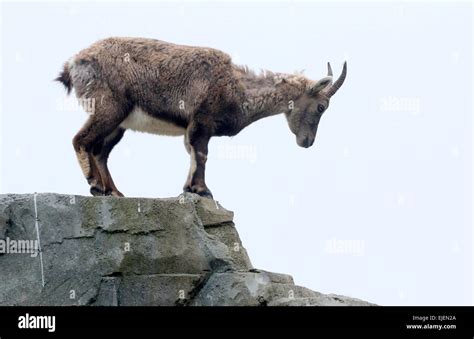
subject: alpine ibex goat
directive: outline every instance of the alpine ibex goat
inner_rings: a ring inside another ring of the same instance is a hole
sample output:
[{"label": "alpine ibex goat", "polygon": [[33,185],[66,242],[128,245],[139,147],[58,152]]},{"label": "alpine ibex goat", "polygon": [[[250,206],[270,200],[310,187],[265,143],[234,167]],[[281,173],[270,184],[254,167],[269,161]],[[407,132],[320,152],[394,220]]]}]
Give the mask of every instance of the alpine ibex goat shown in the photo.
[{"label": "alpine ibex goat", "polygon": [[214,136],[233,136],[252,123],[260,119],[280,113],[285,113],[291,132],[295,134],[297,145],[308,148],[313,144],[321,116],[327,110],[330,98],[334,95],[344,82],[347,67],[345,63],[340,77],[333,84],[331,67],[328,62],[328,75],[317,82],[298,74],[289,74],[266,72],[258,75],[244,67],[234,65],[229,55],[215,49],[177,45],[157,40],[138,38],[109,38],[97,42],[72,57],[56,80],[62,82],[69,93],[73,87],[79,100],[93,100],[93,105],[88,104],[89,119],[73,139],[73,144],[81,169],[89,184],[91,194],[123,196],[115,186],[107,166],[107,159],[112,149],[121,139],[126,129],[171,136],[184,136],[185,147],[191,158],[191,164],[184,190],[205,196],[213,197],[205,182],[205,168],[210,138]]}]

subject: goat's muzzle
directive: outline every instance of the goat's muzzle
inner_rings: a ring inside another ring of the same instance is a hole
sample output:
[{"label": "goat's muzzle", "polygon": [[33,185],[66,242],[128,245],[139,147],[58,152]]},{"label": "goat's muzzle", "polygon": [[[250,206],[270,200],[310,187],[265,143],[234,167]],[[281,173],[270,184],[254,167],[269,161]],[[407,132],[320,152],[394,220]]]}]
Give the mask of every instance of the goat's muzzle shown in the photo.
[{"label": "goat's muzzle", "polygon": [[313,138],[305,137],[307,138],[301,139],[297,138],[297,142],[298,146],[302,147],[307,148],[311,147],[313,144],[315,139]]}]

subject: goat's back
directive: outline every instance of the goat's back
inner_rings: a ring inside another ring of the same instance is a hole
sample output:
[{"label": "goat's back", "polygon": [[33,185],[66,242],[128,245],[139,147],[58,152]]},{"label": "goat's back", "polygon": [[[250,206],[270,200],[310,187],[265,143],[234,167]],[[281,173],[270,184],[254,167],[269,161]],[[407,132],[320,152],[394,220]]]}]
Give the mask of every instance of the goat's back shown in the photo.
[{"label": "goat's back", "polygon": [[154,39],[114,37],[98,41],[74,56],[69,63],[69,68],[73,85],[78,96],[91,96],[95,89],[106,86],[116,95],[126,96],[136,104],[150,111],[163,111],[181,113],[182,108],[178,107],[179,102],[185,103],[185,110],[192,113],[206,101],[216,102],[232,93],[236,86],[237,81],[234,77],[233,69],[230,56],[223,52],[210,48],[178,45]]}]

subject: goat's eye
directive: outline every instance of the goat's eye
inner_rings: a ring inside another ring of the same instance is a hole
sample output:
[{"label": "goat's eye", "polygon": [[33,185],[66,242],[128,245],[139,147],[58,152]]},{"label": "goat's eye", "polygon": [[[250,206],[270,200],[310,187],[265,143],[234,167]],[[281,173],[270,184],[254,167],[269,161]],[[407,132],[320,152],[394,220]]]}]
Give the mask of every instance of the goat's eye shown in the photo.
[{"label": "goat's eye", "polygon": [[319,113],[323,113],[325,109],[324,105],[320,104],[319,104],[317,108],[317,109]]}]

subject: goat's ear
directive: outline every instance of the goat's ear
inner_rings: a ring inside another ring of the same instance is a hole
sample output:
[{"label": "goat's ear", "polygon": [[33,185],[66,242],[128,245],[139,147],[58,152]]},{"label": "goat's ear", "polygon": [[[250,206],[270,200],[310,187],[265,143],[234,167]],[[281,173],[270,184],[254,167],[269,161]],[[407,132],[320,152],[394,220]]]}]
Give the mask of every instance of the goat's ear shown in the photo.
[{"label": "goat's ear", "polygon": [[325,77],[316,82],[311,83],[308,89],[309,94],[313,95],[319,92],[332,84],[333,80],[332,76],[328,76],[326,77]]}]

